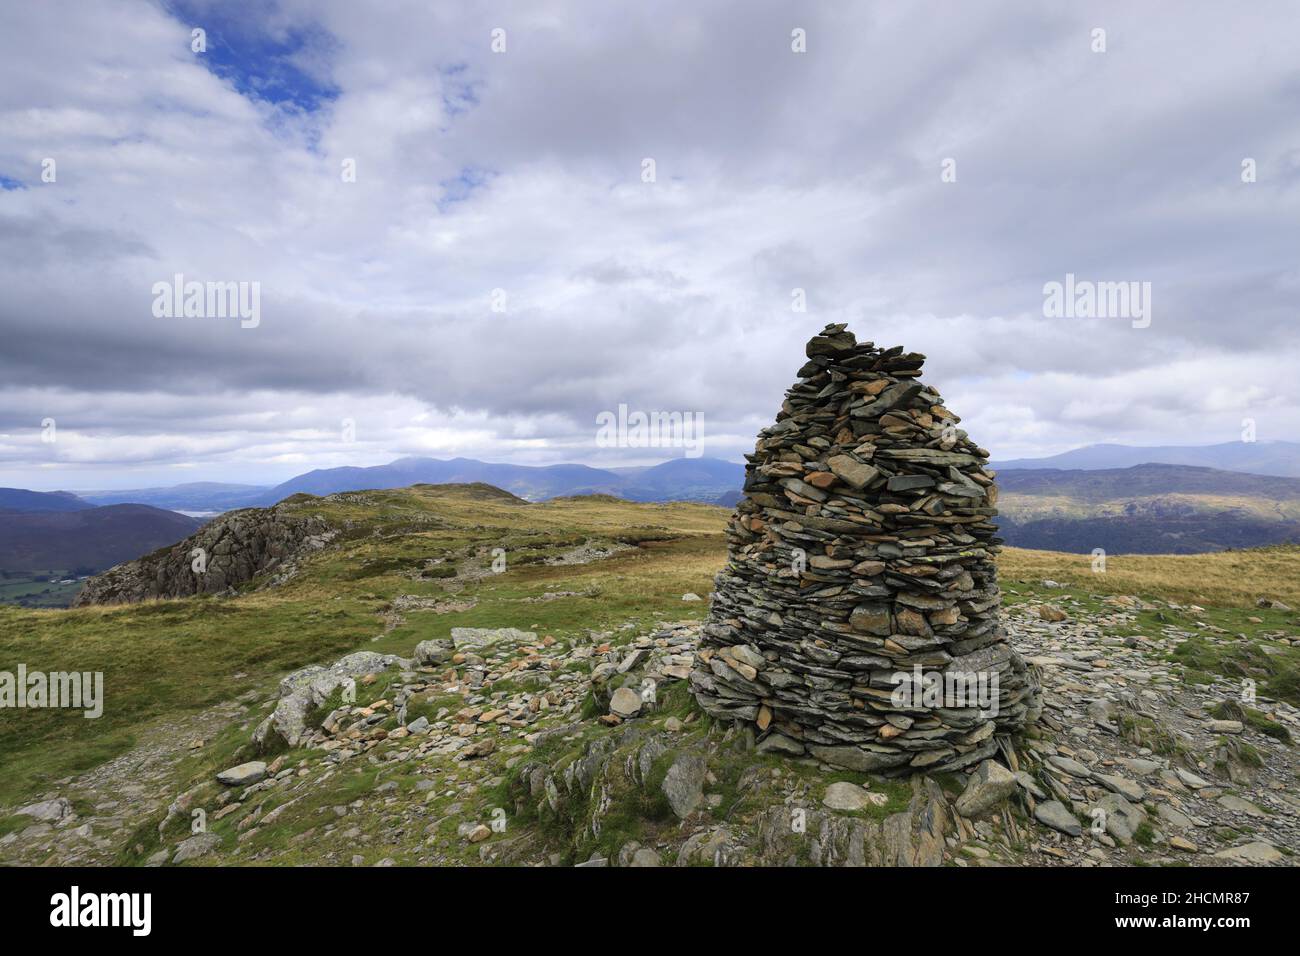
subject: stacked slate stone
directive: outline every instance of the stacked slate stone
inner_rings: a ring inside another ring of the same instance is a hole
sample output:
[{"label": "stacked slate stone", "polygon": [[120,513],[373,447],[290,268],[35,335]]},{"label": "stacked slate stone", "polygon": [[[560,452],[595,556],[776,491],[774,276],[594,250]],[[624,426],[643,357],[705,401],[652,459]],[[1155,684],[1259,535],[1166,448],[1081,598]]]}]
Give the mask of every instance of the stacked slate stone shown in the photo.
[{"label": "stacked slate stone", "polygon": [[746,470],[745,494],[729,524],[729,563],[719,576],[690,684],[705,711],[721,719],[752,723],[763,736],[759,749],[814,756],[834,766],[891,774],[962,768],[994,753],[1000,738],[1037,717],[1038,683],[1001,628],[994,558],[1000,543],[994,523],[996,486],[984,466],[989,453],[971,442],[937,392],[918,381],[924,355],[862,344],[840,324],[829,326],[807,344],[807,361],[773,425],[761,431]]}]

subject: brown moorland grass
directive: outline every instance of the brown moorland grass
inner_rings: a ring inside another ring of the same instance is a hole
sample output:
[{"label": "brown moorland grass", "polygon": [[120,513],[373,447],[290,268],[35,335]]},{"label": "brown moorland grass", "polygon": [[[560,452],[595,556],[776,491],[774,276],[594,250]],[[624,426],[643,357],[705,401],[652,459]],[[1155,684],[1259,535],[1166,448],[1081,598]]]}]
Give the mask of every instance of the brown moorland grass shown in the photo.
[{"label": "brown moorland grass", "polygon": [[1104,574],[1092,571],[1092,555],[1006,548],[998,558],[999,575],[1006,580],[1039,580],[1048,578],[1098,594],[1134,594],[1161,597],[1170,600],[1223,607],[1252,608],[1259,596],[1280,600],[1294,608],[1300,606],[1300,545],[1263,548],[1191,555],[1107,555]]}]

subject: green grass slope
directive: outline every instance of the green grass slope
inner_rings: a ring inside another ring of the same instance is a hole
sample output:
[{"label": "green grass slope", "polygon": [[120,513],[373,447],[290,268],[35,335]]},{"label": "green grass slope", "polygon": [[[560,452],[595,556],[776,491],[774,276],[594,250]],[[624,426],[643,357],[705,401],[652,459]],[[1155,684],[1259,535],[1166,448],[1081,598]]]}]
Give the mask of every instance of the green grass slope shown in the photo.
[{"label": "green grass slope", "polygon": [[[701,504],[634,504],[613,499],[572,499],[531,505],[495,488],[478,485],[347,493],[323,500],[301,495],[290,506],[321,515],[343,530],[331,547],[310,557],[294,580],[271,589],[256,581],[236,598],[195,597],[136,605],[49,611],[0,606],[0,669],[103,671],[105,704],[98,720],[68,710],[0,710],[0,805],[11,805],[131,748],[143,722],[178,718],[252,690],[266,697],[285,671],[361,649],[409,655],[419,640],[446,636],[452,626],[525,626],[559,634],[658,617],[699,615],[707,604],[681,602],[684,591],[706,595],[726,548],[720,533],[727,513]],[[395,615],[393,603],[401,595],[473,606],[463,611],[408,610]],[[557,563],[581,548],[631,546],[611,557],[586,564]],[[531,600],[560,589],[582,593],[570,600]],[[506,572],[492,573],[493,548],[505,550]]]},{"label": "green grass slope", "polygon": [[[13,806],[58,789],[59,782],[131,749],[145,728],[167,727],[216,704],[239,698],[266,702],[285,671],[361,649],[409,655],[420,640],[444,637],[456,626],[526,628],[563,642],[584,639],[590,630],[651,627],[657,621],[703,617],[709,605],[680,599],[688,591],[707,599],[713,576],[725,560],[724,509],[696,504],[636,504],[605,497],[582,497],[531,504],[487,486],[417,486],[409,489],[345,493],[324,500],[301,495],[288,505],[326,518],[342,531],[329,547],[307,558],[295,578],[275,588],[256,580],[235,598],[196,597],[135,605],[55,611],[0,607],[0,669],[103,671],[106,699],[102,718],[87,721],[78,711],[0,710],[0,806]],[[1188,643],[1181,662],[1191,672],[1258,675],[1264,688],[1296,701],[1300,651],[1277,636],[1300,635],[1300,616],[1292,611],[1255,609],[1255,599],[1263,594],[1300,608],[1300,547],[1194,556],[1110,557],[1105,574],[1093,573],[1087,556],[1007,550],[999,561],[1009,602],[1063,593],[1041,587],[1045,577],[1063,582],[1077,599],[1101,606],[1108,595],[1127,594],[1191,604],[1178,623],[1204,629],[1204,640]],[[234,727],[194,758],[213,768],[248,742],[248,728]],[[504,549],[505,571],[492,571],[496,549]],[[1170,621],[1153,618],[1142,625],[1158,630]]]}]

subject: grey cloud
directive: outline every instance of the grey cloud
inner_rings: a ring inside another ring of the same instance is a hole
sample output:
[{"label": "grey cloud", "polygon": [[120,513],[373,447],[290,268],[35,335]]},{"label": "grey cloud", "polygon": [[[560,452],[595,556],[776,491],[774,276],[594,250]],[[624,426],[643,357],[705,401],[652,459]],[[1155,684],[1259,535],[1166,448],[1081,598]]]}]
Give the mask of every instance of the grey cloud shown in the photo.
[{"label": "grey cloud", "polygon": [[[1280,429],[1300,427],[1300,405],[1286,364],[1299,353],[1294,225],[1300,212],[1293,105],[1300,82],[1300,19],[1289,5],[1184,4],[1177,19],[1124,3],[1071,7],[763,3],[600,7],[564,3],[365,6],[294,2],[245,8],[245,30],[322,35],[295,64],[340,91],[328,109],[302,116],[248,101],[185,52],[188,28],[159,6],[127,19],[94,4],[59,19],[37,6],[7,9],[0,37],[0,175],[32,169],[41,155],[60,155],[60,183],[0,194],[0,380],[23,399],[0,412],[0,429],[20,427],[51,408],[162,461],[229,467],[245,447],[251,468],[275,469],[284,457],[340,454],[338,465],[420,451],[422,428],[435,444],[534,458],[604,460],[589,440],[595,413],[617,406],[703,411],[720,443],[708,453],[736,457],[775,410],[801,361],[801,343],[827,321],[848,321],[859,336],[928,353],[929,374],[986,446],[1019,454],[1099,440],[1194,442],[1229,429],[1252,406]],[[261,282],[264,320],[256,330],[217,320],[157,320],[148,311],[150,284],[172,276]],[[1044,318],[1041,286],[1068,273],[1100,281],[1151,280],[1156,296],[1153,324]],[[342,406],[370,415],[373,437],[348,453],[330,447]],[[1233,377],[1254,382],[1260,394],[1214,392]],[[506,27],[510,52],[493,56],[487,31]],[[1108,53],[1088,51],[1092,26],[1108,29]],[[1242,157],[1258,159],[1259,182],[1239,182]],[[25,460],[26,446],[0,443],[0,462]],[[794,26],[808,30],[808,54],[789,52]],[[358,182],[340,183],[341,159],[356,158]],[[656,158],[659,182],[640,182],[642,158]],[[807,289],[808,313],[791,312],[791,288]],[[135,64],[109,86],[96,79],[120,62]],[[957,183],[940,182],[940,161],[957,160]],[[495,288],[510,296],[505,315],[488,307]],[[538,448],[514,441],[521,430],[547,443]],[[475,187],[447,193],[471,169]],[[92,441],[87,456],[122,454]]]}]

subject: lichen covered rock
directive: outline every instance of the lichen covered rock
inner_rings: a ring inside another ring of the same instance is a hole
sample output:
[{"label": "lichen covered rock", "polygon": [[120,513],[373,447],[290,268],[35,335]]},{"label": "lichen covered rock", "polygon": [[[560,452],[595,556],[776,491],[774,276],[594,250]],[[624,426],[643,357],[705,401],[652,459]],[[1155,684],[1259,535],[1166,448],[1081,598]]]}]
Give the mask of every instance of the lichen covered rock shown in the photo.
[{"label": "lichen covered rock", "polygon": [[286,503],[271,508],[238,510],[220,516],[183,541],[136,560],[126,562],[88,580],[71,606],[133,603],[150,599],[226,593],[263,573],[285,574],[297,559],[323,547],[338,533],[323,518],[303,512]]}]

